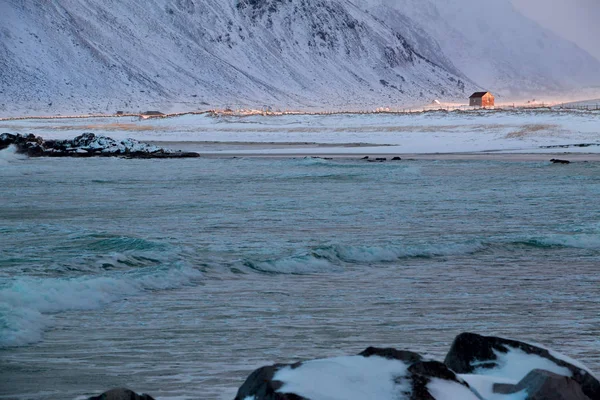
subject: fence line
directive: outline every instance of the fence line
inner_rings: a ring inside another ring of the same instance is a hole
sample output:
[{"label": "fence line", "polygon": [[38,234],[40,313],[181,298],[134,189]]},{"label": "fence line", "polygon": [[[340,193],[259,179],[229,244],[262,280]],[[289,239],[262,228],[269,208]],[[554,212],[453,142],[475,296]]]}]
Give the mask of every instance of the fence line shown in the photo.
[{"label": "fence line", "polygon": [[541,103],[537,104],[502,105],[491,107],[476,107],[465,105],[430,105],[418,107],[405,107],[401,108],[387,107],[381,107],[369,110],[360,109],[308,111],[251,109],[246,108],[240,109],[222,108],[200,111],[170,113],[158,116],[143,116],[137,113],[115,114],[99,114],[56,116],[28,116],[0,118],[0,121],[8,121],[38,119],[64,119],[87,118],[124,117],[154,118],[168,118],[186,115],[198,115],[205,114],[211,116],[235,116],[239,117],[252,116],[315,115],[373,114],[409,114],[433,112],[469,112],[484,111],[488,112],[545,110],[552,111],[572,110],[583,111],[600,111],[600,103],[583,105],[565,103],[557,104],[548,104]]}]

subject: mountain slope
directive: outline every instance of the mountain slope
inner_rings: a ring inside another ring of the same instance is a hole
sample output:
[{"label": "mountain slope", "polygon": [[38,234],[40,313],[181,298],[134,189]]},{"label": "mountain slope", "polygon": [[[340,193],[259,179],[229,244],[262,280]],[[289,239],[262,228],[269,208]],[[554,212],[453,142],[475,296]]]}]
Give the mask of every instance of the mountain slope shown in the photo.
[{"label": "mountain slope", "polygon": [[432,39],[439,43],[441,49],[453,65],[480,86],[511,97],[538,95],[550,92],[561,92],[591,86],[600,86],[600,62],[582,49],[550,32],[524,16],[514,8],[509,0],[482,1],[478,0],[370,0],[364,8],[373,10],[374,15],[382,16],[388,24],[392,15],[384,9],[397,10],[423,28]]},{"label": "mountain slope", "polygon": [[[397,31],[345,0],[239,0],[133,0],[126,2],[114,0],[63,0],[44,2],[5,0],[0,6],[0,59],[1,75],[0,112],[84,112],[126,110],[137,111],[148,108],[185,109],[213,106],[262,106],[305,108],[361,108],[423,102],[436,98],[461,99],[475,87],[456,71],[428,60]],[[423,53],[431,52],[433,43],[419,43]]]}]

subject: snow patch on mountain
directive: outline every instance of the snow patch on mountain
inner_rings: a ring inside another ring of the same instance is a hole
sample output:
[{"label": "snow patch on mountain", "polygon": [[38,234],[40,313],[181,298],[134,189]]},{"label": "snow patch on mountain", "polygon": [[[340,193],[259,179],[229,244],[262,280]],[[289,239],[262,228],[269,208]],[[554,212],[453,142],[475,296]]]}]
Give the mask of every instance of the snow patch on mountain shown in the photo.
[{"label": "snow patch on mountain", "polygon": [[361,108],[406,103],[422,103],[436,98],[461,99],[475,86],[424,56],[399,33],[349,1],[211,0],[146,0],[118,1],[74,0],[36,3],[8,0],[0,4],[0,57],[2,93],[0,99],[0,113],[28,110],[32,113],[57,112],[112,112],[116,110],[137,111],[153,108],[164,110],[209,108],[217,106],[254,107],[268,105],[284,108]]},{"label": "snow patch on mountain", "polygon": [[407,106],[428,103],[435,99],[464,101],[471,91],[483,88],[508,96],[522,96],[543,91],[562,91],[598,84],[600,63],[584,51],[539,26],[516,11],[508,0],[485,2],[474,0],[449,0],[445,2],[430,0],[369,0],[359,4],[346,0],[134,0],[126,2],[115,0],[64,0],[49,2],[6,0],[0,3],[0,115],[114,112],[118,110],[137,112],[146,110],[181,111],[215,108],[287,108],[307,110],[345,109],[353,110],[402,105]]}]

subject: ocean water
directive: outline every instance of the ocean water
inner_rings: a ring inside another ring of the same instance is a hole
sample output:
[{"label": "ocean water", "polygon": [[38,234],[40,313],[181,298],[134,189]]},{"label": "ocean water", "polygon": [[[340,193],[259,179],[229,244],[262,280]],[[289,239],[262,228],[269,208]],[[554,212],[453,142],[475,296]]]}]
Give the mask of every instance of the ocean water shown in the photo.
[{"label": "ocean water", "polygon": [[442,359],[455,336],[464,331],[507,336],[543,344],[578,359],[597,372],[600,366],[600,163],[551,164],[546,162],[454,161],[410,161],[375,163],[353,160],[249,158],[174,160],[77,159],[26,159],[6,149],[0,156],[0,399],[66,399],[98,393],[122,385],[164,399],[231,399],[252,369],[267,364],[358,353],[370,345],[409,349]]}]

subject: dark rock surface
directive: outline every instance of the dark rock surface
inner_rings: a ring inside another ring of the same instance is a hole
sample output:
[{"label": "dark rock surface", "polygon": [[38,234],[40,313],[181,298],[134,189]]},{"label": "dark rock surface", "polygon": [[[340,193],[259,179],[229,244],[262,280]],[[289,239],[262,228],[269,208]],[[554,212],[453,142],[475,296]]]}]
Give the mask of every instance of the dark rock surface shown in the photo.
[{"label": "dark rock surface", "polygon": [[0,150],[12,145],[17,147],[17,152],[32,157],[105,157],[116,156],[130,158],[184,158],[199,157],[199,154],[190,152],[176,152],[163,149],[156,146],[145,144],[132,139],[127,139],[120,141],[104,136],[98,136],[92,133],[85,133],[70,140],[45,140],[32,134],[26,135],[3,133],[0,137]]},{"label": "dark rock surface", "polygon": [[600,399],[600,382],[586,370],[581,368],[555,356],[546,349],[519,341],[489,336],[483,336],[471,333],[463,333],[456,337],[444,362],[449,368],[458,373],[469,374],[475,371],[473,363],[477,362],[477,368],[492,369],[497,367],[497,357],[495,352],[506,353],[512,348],[517,349],[525,353],[545,358],[558,366],[566,368],[572,373],[572,379],[579,384],[586,395],[592,400]]},{"label": "dark rock surface", "polygon": [[523,391],[527,391],[527,395],[526,400],[593,400],[584,394],[580,385],[573,379],[547,371],[537,369],[532,371],[516,385],[498,384],[494,385],[494,392],[501,394],[511,394]]},{"label": "dark rock surface", "polygon": [[388,359],[393,359],[402,361],[408,364],[415,363],[424,360],[420,354],[410,351],[403,350],[399,350],[392,348],[383,348],[369,347],[359,354],[359,355],[364,357],[377,356]]},{"label": "dark rock surface", "polygon": [[432,378],[436,378],[457,383],[471,389],[465,381],[460,378],[444,364],[436,361],[421,361],[411,365],[408,369],[412,386],[412,391],[411,400],[438,400],[431,395],[428,386]]},{"label": "dark rock surface", "polygon": [[146,394],[139,395],[131,390],[124,388],[116,388],[103,393],[98,396],[91,397],[87,400],[154,400],[154,398]]},{"label": "dark rock surface", "polygon": [[234,400],[242,400],[253,396],[258,400],[303,400],[303,397],[293,394],[278,393],[277,391],[283,386],[282,382],[273,379],[274,375],[281,369],[287,367],[294,369],[300,366],[300,363],[290,365],[286,364],[276,364],[271,366],[261,367],[253,372],[239,389],[237,394]]}]

